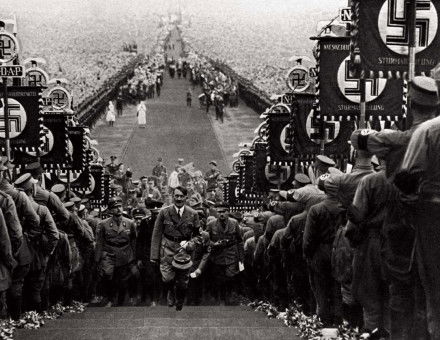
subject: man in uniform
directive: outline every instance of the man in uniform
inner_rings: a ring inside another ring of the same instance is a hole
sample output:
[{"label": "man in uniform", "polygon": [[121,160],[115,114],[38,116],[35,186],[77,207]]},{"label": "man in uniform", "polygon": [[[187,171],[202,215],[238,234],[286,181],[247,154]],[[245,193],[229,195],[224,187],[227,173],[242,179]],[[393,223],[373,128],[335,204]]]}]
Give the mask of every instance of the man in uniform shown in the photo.
[{"label": "man in uniform", "polygon": [[146,209],[150,210],[150,214],[148,217],[146,211],[142,208],[134,209],[132,213],[137,226],[136,258],[140,273],[140,278],[137,291],[140,302],[145,301],[148,294],[151,301],[151,306],[155,306],[158,302],[160,291],[160,282],[158,282],[158,277],[157,268],[150,261],[151,243],[154,226],[160,208],[162,207],[163,203],[159,201],[148,201],[146,204]]},{"label": "man in uniform", "polygon": [[334,240],[336,232],[339,226],[343,211],[339,206],[333,186],[330,185],[329,174],[320,175],[319,182],[319,187],[325,190],[327,197],[321,202],[311,207],[308,212],[303,238],[303,252],[308,264],[310,282],[317,304],[317,314],[325,325],[330,325],[336,323],[341,315],[338,315],[337,296],[335,296],[336,286],[336,281],[333,279],[331,271],[331,258],[332,244]]},{"label": "man in uniform", "polygon": [[40,184],[42,177],[42,169],[40,163],[36,162],[30,164],[26,166],[26,171],[32,175],[33,181],[35,183],[32,197],[35,202],[39,204],[43,205],[47,207],[51,213],[57,225],[62,225],[69,220],[69,214],[63,205],[59,197],[54,193],[42,188]]},{"label": "man in uniform", "polygon": [[[439,231],[440,223],[440,164],[439,160],[440,148],[440,116],[420,124],[412,136],[405,154],[400,172],[396,178],[395,183],[399,189],[407,198],[410,213],[416,235],[415,259],[417,264],[418,276],[421,282],[426,300],[427,317],[429,334],[433,340],[440,338],[440,271],[437,260],[440,256],[440,235]],[[415,103],[415,110],[420,112],[429,117],[436,115],[440,103],[438,89],[434,80],[426,77],[416,77],[412,85],[415,91],[410,92],[411,101]]]},{"label": "man in uniform", "polygon": [[[439,102],[436,83],[433,79],[419,75],[410,83],[409,90],[412,118],[412,125],[410,129],[405,131],[385,130],[378,132],[373,132],[359,136],[360,141],[358,145],[360,149],[368,151],[386,162],[386,173],[389,180],[386,188],[381,188],[381,197],[385,189],[390,192],[385,215],[383,230],[385,241],[384,259],[386,263],[387,277],[389,281],[390,303],[391,339],[412,339],[418,337],[426,338],[425,301],[419,298],[423,293],[419,292],[420,284],[417,273],[417,261],[414,261],[416,233],[412,219],[413,211],[417,211],[413,204],[414,200],[412,194],[407,194],[404,190],[400,191],[390,182],[399,170],[411,137],[419,126],[436,115]],[[395,179],[403,188],[409,187],[410,177],[404,174]],[[414,334],[420,331],[420,335]]]},{"label": "man in uniform", "polygon": [[309,167],[308,171],[308,175],[310,179],[313,184],[317,184],[318,178],[323,174],[327,173],[329,168],[331,167],[335,167],[335,164],[336,165],[334,161],[328,157],[323,155],[317,155],[315,161],[313,165]]},{"label": "man in uniform", "polygon": [[[33,209],[30,201],[26,194],[14,188],[5,177],[5,173],[8,169],[5,165],[0,165],[0,190],[13,198],[17,214],[19,219],[23,234],[23,241],[16,255],[17,266],[12,273],[12,282],[8,294],[8,307],[10,315],[14,319],[18,319],[21,313],[22,293],[24,279],[28,272],[32,261],[32,255],[29,249],[28,243],[35,240],[34,238],[40,235],[39,221],[39,217]],[[13,208],[9,213],[9,217],[13,218]],[[4,203],[8,202],[6,199]]]},{"label": "man in uniform", "polygon": [[112,155],[110,158],[111,161],[106,167],[107,172],[112,176],[114,175],[119,168],[119,165],[115,162],[117,158],[117,157]]},{"label": "man in uniform", "polygon": [[168,179],[167,176],[167,168],[163,165],[163,161],[162,157],[160,157],[157,159],[157,163],[156,165],[153,169],[152,171],[152,175],[158,178],[159,178],[160,184],[159,189],[163,190],[162,189],[162,186],[166,185]]},{"label": "man in uniform", "polygon": [[215,196],[215,192],[218,186],[218,181],[219,181],[221,177],[221,173],[220,172],[217,168],[217,162],[213,160],[209,162],[210,168],[211,169],[207,171],[205,175],[205,179],[207,183],[207,189],[206,187],[207,197],[205,197],[209,200],[215,201],[214,196]]},{"label": "man in uniform", "polygon": [[39,204],[32,200],[33,184],[31,174],[27,173],[18,178],[14,183],[15,187],[25,193],[31,200],[32,207],[39,217],[40,236],[36,238],[32,245],[33,255],[33,259],[30,270],[25,279],[25,293],[28,293],[29,299],[27,302],[30,309],[41,311],[41,291],[42,291],[46,274],[46,268],[49,257],[53,252],[57,244],[59,237],[58,230],[52,217],[47,207]]},{"label": "man in uniform", "polygon": [[172,265],[173,258],[179,251],[191,251],[193,244],[197,241],[200,236],[199,227],[199,218],[197,212],[185,204],[187,193],[186,188],[179,186],[172,191],[174,204],[161,210],[156,220],[152,237],[150,261],[157,264],[160,259],[160,269],[163,281],[166,286],[168,292],[167,296],[168,304],[171,308],[176,303],[176,310],[182,309],[187,289],[189,278],[189,270],[175,270]]},{"label": "man in uniform", "polygon": [[212,276],[216,286],[216,294],[220,294],[220,298],[224,300],[225,304],[230,304],[230,294],[233,287],[235,277],[240,273],[240,266],[243,266],[244,258],[244,247],[238,223],[235,219],[229,218],[229,210],[227,206],[222,206],[217,209],[219,215],[218,218],[208,223],[206,230],[210,237],[211,243],[210,265]]},{"label": "man in uniform", "polygon": [[114,197],[109,200],[108,206],[111,217],[101,222],[98,227],[97,241],[96,246],[95,262],[100,264],[102,271],[106,296],[108,300],[106,307],[111,307],[117,289],[119,290],[118,295],[118,306],[123,304],[128,282],[131,275],[136,273],[134,260],[136,236],[136,226],[134,221],[122,216],[123,211],[122,202],[118,197]]}]

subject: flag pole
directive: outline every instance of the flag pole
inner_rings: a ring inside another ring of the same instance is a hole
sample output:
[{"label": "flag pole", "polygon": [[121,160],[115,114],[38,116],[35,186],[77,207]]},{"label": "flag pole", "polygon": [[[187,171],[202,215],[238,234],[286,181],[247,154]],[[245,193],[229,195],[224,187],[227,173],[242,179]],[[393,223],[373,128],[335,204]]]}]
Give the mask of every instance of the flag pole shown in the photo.
[{"label": "flag pole", "polygon": [[[408,81],[410,82],[414,79],[415,75],[416,55],[417,34],[416,29],[416,12],[417,14],[416,5],[416,0],[410,0],[410,11],[408,21],[409,36],[408,51],[408,57],[409,61],[408,68]],[[409,96],[408,101],[408,105],[407,128],[411,127],[413,119],[412,114],[410,108],[410,103],[411,99]]]}]

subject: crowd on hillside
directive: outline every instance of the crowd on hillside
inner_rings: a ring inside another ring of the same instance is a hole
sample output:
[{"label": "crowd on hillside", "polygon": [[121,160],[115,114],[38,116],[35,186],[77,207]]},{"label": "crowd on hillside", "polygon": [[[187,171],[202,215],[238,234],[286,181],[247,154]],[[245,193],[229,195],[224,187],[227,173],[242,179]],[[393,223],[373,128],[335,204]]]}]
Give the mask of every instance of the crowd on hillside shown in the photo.
[{"label": "crowd on hillside", "polygon": [[[184,40],[195,52],[208,56],[214,60],[222,62],[229,66],[241,76],[253,83],[269,97],[273,94],[280,94],[289,90],[286,84],[286,78],[288,70],[295,65],[295,61],[291,59],[294,55],[311,57],[312,43],[302,36],[296,36],[291,33],[296,31],[307,32],[311,35],[315,33],[316,16],[312,17],[305,13],[285,12],[279,13],[274,21],[272,16],[263,15],[260,17],[240,15],[241,8],[235,8],[229,12],[225,5],[223,10],[214,14],[206,13],[202,16],[196,14],[192,17],[191,24],[184,28],[183,32]],[[323,14],[314,13],[319,16]]]}]

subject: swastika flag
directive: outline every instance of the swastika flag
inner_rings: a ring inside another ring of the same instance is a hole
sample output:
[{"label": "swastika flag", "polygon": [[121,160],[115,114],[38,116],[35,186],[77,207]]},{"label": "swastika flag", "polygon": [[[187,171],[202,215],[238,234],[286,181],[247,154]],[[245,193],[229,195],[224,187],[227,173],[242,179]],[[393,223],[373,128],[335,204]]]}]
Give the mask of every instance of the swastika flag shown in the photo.
[{"label": "swastika flag", "polygon": [[[319,100],[318,111],[326,120],[335,121],[340,121],[358,118],[360,114],[360,103],[361,95],[359,78],[353,77],[350,71],[350,39],[343,37],[338,38],[326,37],[322,37],[319,42],[320,46],[319,61],[320,70],[318,75],[319,85]],[[401,79],[367,78],[365,82],[366,120],[380,119],[378,120],[398,120],[402,118],[404,113],[403,108],[404,103],[403,82]]]},{"label": "swastika flag", "polygon": [[[360,63],[358,68],[371,72],[376,76],[388,78],[403,76],[408,70],[408,45],[410,37],[409,20],[411,9],[411,0],[354,0],[352,4],[352,44],[351,59]],[[440,0],[416,0],[416,75],[424,72],[428,74],[440,61],[440,43],[439,24]]]}]

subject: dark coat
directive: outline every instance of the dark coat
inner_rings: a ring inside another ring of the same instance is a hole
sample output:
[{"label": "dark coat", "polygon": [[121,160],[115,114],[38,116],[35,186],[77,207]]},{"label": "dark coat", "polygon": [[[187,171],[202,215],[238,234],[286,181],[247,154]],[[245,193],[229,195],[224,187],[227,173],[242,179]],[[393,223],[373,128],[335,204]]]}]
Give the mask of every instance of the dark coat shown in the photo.
[{"label": "dark coat", "polygon": [[116,267],[128,264],[134,260],[136,236],[136,226],[133,220],[123,217],[119,226],[112,216],[99,224],[97,239],[95,260],[98,262],[108,257],[112,258],[112,264]]},{"label": "dark coat", "polygon": [[11,281],[11,270],[15,267],[16,263],[13,257],[12,253],[12,249],[5,220],[0,209],[0,291],[4,291],[8,289],[10,285]]},{"label": "dark coat", "polygon": [[167,236],[180,240],[186,240],[188,241],[200,235],[199,224],[200,224],[198,214],[195,210],[185,205],[182,217],[179,216],[174,205],[164,208],[160,211],[155,223],[152,238],[150,260],[159,260],[160,256],[161,243],[163,237],[167,238]]},{"label": "dark coat", "polygon": [[40,220],[37,214],[33,209],[30,198],[22,191],[16,189],[4,179],[0,181],[0,190],[11,196],[15,204],[16,211],[19,219],[24,237],[23,236],[23,241],[16,258],[20,266],[21,265],[26,265],[32,262],[32,256],[28,244],[29,242],[33,242],[35,238],[39,237],[41,233],[40,226]]},{"label": "dark coat", "polygon": [[[241,261],[243,263],[244,255],[244,247],[238,223],[235,219],[229,218],[224,226],[218,219],[216,219],[208,223],[206,230],[210,237],[212,244],[210,259],[213,263],[220,265],[227,265]],[[219,241],[224,243],[223,244],[216,246],[214,244]]]}]

